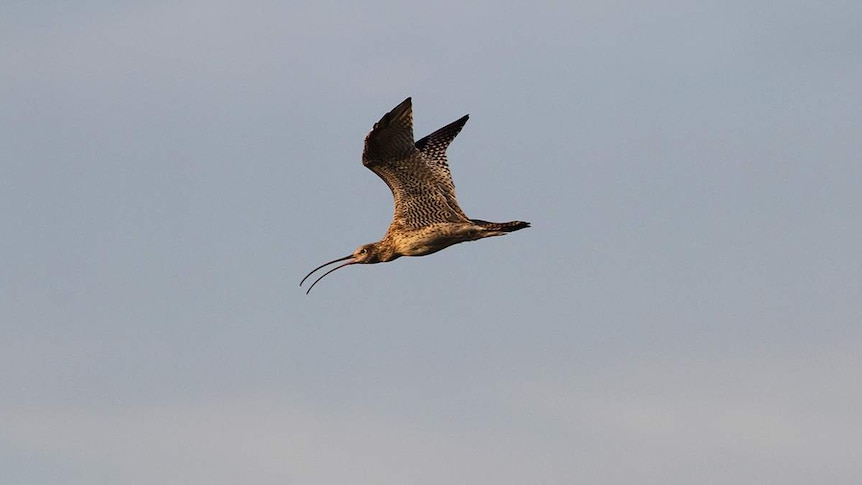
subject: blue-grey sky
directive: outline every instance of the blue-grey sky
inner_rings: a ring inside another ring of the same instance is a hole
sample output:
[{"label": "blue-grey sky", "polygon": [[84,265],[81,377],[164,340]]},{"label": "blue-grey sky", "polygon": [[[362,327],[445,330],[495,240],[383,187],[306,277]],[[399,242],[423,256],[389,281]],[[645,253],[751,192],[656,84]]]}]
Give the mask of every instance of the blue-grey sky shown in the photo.
[{"label": "blue-grey sky", "polygon": [[[159,1],[129,2],[5,1],[0,8],[0,464],[4,484],[546,484],[856,484],[862,482],[862,256],[862,29],[862,3],[847,1],[394,2]],[[382,237],[392,213],[390,192],[360,161],[363,138],[377,119],[407,96],[413,96],[417,137],[469,113],[472,117],[448,153],[462,208],[476,219],[531,221],[534,227],[503,237],[455,246],[432,256],[340,270],[306,296],[297,283],[307,270]]]}]

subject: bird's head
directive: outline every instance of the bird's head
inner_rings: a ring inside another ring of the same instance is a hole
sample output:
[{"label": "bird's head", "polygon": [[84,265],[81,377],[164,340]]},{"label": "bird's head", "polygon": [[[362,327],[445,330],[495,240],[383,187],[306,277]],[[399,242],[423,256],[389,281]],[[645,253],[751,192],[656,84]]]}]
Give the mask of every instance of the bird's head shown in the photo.
[{"label": "bird's head", "polygon": [[355,264],[371,264],[390,261],[397,258],[393,249],[378,242],[363,245],[359,247],[350,255],[330,261],[319,266],[306,275],[300,283],[300,287],[309,276],[324,267],[337,262],[344,261],[344,263],[329,270],[314,281],[308,289],[307,294],[324,277],[338,269]]},{"label": "bird's head", "polygon": [[378,243],[370,243],[358,247],[353,253],[352,257],[355,263],[364,264],[372,264],[381,262],[381,255],[378,249]]}]

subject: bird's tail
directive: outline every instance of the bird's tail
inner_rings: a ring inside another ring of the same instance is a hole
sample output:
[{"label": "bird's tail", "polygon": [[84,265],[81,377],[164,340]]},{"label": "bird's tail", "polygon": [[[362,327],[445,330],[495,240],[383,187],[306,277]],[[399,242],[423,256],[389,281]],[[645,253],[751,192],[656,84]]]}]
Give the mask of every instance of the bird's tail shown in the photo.
[{"label": "bird's tail", "polygon": [[530,227],[530,223],[522,221],[514,221],[499,223],[490,222],[476,219],[471,219],[471,222],[480,226],[484,229],[490,232],[497,232],[504,233],[511,232]]}]

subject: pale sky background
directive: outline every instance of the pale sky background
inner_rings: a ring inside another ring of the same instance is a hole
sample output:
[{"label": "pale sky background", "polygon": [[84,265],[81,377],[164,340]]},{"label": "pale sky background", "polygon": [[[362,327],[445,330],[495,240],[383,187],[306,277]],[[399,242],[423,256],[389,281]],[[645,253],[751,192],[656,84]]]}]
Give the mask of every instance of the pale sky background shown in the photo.
[{"label": "pale sky background", "polygon": [[[855,1],[730,1],[436,2],[12,1],[0,3],[0,477],[2,485],[261,484],[862,484],[862,3]],[[462,207],[472,218],[532,221],[531,230],[455,247],[429,257],[347,268],[329,276],[307,297],[297,283],[309,269],[382,237],[392,213],[391,194],[361,163],[362,141],[374,122],[407,96],[413,96],[417,138],[469,112],[471,119],[448,152]]]}]

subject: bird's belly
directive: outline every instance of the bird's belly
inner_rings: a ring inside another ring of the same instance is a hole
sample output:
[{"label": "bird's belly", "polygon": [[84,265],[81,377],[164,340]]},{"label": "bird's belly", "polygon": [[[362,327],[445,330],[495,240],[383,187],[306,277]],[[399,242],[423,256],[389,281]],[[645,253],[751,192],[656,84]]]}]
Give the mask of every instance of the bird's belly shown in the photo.
[{"label": "bird's belly", "polygon": [[433,226],[426,229],[409,234],[404,235],[396,244],[400,253],[405,256],[422,256],[434,253],[457,243],[474,240],[480,238],[475,229],[469,225],[451,224],[441,224],[440,227]]},{"label": "bird's belly", "polygon": [[431,242],[411,243],[403,246],[402,254],[406,256],[422,256],[434,253],[446,248],[447,247],[462,241],[444,241],[438,240]]}]

